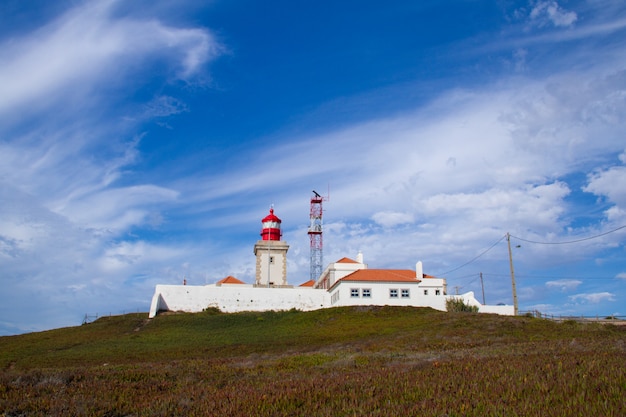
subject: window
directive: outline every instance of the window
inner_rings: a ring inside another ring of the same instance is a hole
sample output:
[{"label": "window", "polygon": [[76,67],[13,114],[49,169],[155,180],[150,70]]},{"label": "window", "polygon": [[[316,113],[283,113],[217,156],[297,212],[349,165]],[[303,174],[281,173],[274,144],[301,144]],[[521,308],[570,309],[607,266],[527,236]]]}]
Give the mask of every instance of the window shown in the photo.
[{"label": "window", "polygon": [[389,297],[392,298],[397,298],[398,296],[398,290],[396,289],[390,289],[389,292]]},{"label": "window", "polygon": [[363,289],[362,292],[362,297],[367,298],[371,297],[371,289]]},{"label": "window", "polygon": [[359,297],[359,289],[354,288],[352,289],[351,290],[351,297]]},{"label": "window", "polygon": [[424,291],[424,295],[428,295],[428,291],[426,288]]},{"label": "window", "polygon": [[410,290],[408,289],[403,289],[402,288],[401,293],[402,298],[410,298]]},{"label": "window", "polygon": [[435,295],[440,295],[440,290],[436,289],[438,290],[435,290]]}]

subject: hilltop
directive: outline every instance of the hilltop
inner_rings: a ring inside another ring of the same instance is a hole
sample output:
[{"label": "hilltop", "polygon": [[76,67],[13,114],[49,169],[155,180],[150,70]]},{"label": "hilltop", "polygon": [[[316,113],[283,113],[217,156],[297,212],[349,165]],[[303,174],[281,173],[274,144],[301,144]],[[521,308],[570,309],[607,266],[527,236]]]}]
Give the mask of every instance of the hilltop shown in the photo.
[{"label": "hilltop", "polygon": [[87,325],[16,336],[0,337],[0,410],[3,416],[64,414],[122,416],[173,415],[437,415],[615,415],[626,414],[622,401],[626,390],[626,327],[574,322],[557,323],[541,319],[464,313],[446,313],[424,308],[380,307],[351,307],[302,312],[298,311],[225,314],[212,310],[197,314],[167,313],[148,321],[146,313],[105,317]]}]

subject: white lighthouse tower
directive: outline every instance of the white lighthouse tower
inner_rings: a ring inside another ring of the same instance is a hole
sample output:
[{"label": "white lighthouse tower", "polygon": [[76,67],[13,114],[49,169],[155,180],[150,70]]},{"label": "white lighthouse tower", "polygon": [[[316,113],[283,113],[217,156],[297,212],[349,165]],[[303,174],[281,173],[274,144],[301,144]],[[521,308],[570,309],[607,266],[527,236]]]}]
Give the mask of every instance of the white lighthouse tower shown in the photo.
[{"label": "white lighthouse tower", "polygon": [[286,242],[281,241],[281,220],[274,213],[274,209],[271,207],[269,215],[262,219],[262,229],[260,234],[262,239],[257,242],[254,247],[254,253],[256,257],[256,276],[255,285],[267,287],[283,286],[287,286],[287,259],[286,255],[289,248]]}]

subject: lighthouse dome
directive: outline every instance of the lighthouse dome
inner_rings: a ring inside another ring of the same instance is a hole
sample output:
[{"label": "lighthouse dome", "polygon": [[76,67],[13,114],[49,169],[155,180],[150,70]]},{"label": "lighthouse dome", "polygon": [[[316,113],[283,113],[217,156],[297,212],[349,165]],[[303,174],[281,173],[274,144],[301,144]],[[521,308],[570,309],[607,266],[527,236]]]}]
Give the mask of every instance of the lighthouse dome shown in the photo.
[{"label": "lighthouse dome", "polygon": [[271,207],[269,215],[262,219],[262,228],[261,232],[262,240],[280,240],[282,234],[280,229],[282,221],[274,214],[274,209]]}]

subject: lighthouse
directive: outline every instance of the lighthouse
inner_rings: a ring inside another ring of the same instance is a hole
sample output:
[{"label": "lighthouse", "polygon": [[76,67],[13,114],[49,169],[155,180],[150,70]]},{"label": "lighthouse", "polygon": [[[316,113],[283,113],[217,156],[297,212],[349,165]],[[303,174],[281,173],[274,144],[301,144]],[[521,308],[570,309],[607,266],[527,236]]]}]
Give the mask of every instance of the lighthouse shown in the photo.
[{"label": "lighthouse", "polygon": [[282,287],[287,286],[287,252],[289,248],[286,242],[281,240],[282,235],[281,226],[282,221],[274,213],[274,209],[270,208],[269,215],[262,219],[261,240],[257,241],[254,247],[254,253],[256,257],[256,276],[255,285],[262,287]]}]

